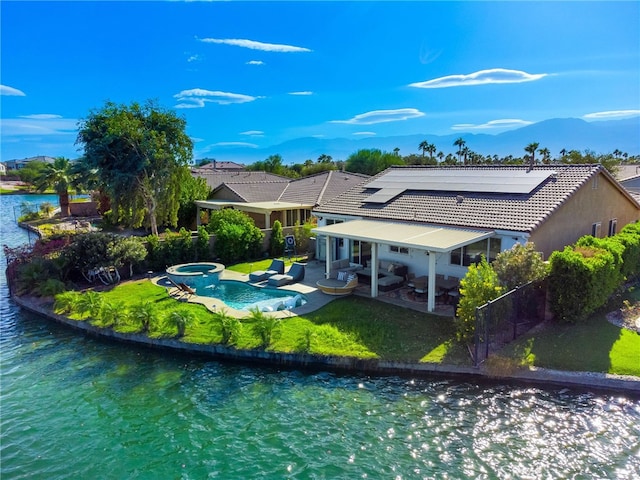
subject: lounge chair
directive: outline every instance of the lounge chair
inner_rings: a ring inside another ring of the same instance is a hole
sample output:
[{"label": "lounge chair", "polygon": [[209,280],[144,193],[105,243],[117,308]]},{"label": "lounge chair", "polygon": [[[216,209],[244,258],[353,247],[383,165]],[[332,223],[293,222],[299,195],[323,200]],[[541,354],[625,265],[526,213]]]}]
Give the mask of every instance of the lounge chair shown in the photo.
[{"label": "lounge chair", "polygon": [[[180,298],[185,296],[189,297],[196,294],[195,290],[184,283],[177,283],[172,280],[169,276],[165,277],[167,281],[171,286],[168,292],[171,297],[176,294],[180,294]],[[172,291],[175,289],[177,291]]]},{"label": "lounge chair", "polygon": [[325,294],[338,296],[351,294],[358,285],[358,276],[355,274],[348,275],[346,280],[338,280],[334,278],[322,279],[316,282],[317,287]]},{"label": "lounge chair", "polygon": [[261,282],[276,274],[284,274],[284,260],[273,259],[271,264],[267,270],[260,270],[253,272],[249,274],[250,281],[255,283],[257,282]]},{"label": "lounge chair", "polygon": [[290,268],[287,274],[277,274],[273,275],[268,278],[268,285],[277,287],[289,284],[301,282],[304,278],[305,274],[305,265],[301,263],[294,262]]}]

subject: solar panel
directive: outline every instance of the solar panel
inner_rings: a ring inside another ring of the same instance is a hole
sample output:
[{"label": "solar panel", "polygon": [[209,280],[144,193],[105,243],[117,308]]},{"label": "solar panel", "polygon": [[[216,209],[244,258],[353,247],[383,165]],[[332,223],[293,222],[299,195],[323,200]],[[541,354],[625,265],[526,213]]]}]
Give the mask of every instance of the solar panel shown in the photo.
[{"label": "solar panel", "polygon": [[557,172],[550,170],[527,170],[439,169],[395,169],[366,185],[367,188],[380,189],[364,201],[372,203],[385,203],[403,192],[407,190],[428,191],[441,191],[484,193],[526,194],[532,191],[548,178]]}]

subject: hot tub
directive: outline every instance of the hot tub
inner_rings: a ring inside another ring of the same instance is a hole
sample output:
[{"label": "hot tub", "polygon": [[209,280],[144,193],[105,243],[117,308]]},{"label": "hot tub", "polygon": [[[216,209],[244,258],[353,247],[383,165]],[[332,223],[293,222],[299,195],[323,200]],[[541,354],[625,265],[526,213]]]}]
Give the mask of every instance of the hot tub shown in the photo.
[{"label": "hot tub", "polygon": [[183,283],[193,288],[203,285],[205,282],[209,284],[214,284],[218,282],[220,273],[226,268],[223,264],[208,262],[199,262],[197,263],[191,263],[174,265],[166,269],[166,273],[172,281],[178,284]]}]

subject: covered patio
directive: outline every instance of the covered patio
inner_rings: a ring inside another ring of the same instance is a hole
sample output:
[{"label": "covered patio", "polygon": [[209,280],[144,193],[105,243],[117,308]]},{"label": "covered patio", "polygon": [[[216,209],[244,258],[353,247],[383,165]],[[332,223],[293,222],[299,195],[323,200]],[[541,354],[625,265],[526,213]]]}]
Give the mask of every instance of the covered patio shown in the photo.
[{"label": "covered patio", "polygon": [[197,209],[197,224],[200,225],[200,210],[219,210],[227,208],[231,208],[245,212],[253,218],[258,228],[271,229],[274,220],[279,220],[283,227],[294,226],[296,222],[304,223],[305,219],[301,214],[301,210],[310,210],[315,206],[307,204],[278,201],[246,202],[219,200],[199,200],[195,202]]},{"label": "covered patio", "polygon": [[[357,241],[369,242],[371,246],[371,264],[372,268],[371,283],[371,298],[378,297],[378,261],[380,245],[390,245],[423,251],[428,257],[428,267],[427,310],[432,313],[435,309],[436,287],[436,253],[448,253],[454,250],[488,238],[494,235],[494,231],[487,231],[384,221],[359,219],[315,228],[314,233],[325,237],[327,253],[331,251],[330,246],[331,239],[339,238]],[[330,272],[331,257],[327,254],[326,263],[326,272]]]}]

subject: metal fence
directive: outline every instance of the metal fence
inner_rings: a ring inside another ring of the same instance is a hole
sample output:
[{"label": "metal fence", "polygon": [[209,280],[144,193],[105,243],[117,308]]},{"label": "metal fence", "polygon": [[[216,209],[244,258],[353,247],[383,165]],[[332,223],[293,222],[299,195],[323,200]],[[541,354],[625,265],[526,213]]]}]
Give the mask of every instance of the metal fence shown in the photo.
[{"label": "metal fence", "polygon": [[508,292],[476,309],[475,318],[475,332],[473,354],[475,367],[486,360],[491,353],[498,350],[508,343],[516,339],[545,319],[546,289],[544,282],[530,282]]}]

